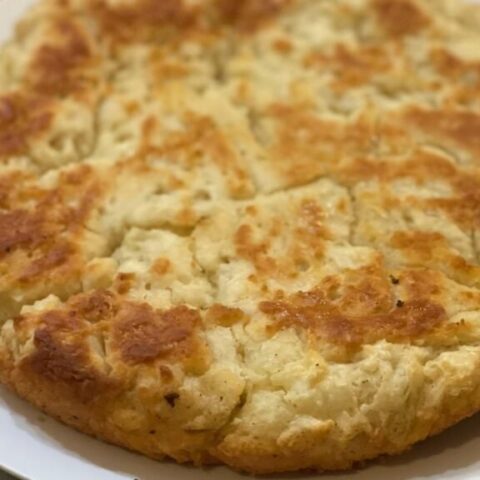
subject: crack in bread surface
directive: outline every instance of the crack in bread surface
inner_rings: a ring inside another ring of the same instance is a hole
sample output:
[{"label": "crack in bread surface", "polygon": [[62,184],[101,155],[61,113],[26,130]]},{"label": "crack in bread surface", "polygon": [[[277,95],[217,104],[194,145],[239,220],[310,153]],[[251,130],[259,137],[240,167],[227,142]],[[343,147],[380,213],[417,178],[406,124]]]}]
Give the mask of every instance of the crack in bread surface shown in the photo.
[{"label": "crack in bread surface", "polygon": [[305,0],[43,0],[22,19],[12,40],[3,47],[0,68],[0,380],[45,411],[82,430],[147,455],[203,464],[221,462],[254,473],[307,469],[340,469],[377,455],[398,452],[479,409],[480,271],[478,248],[480,173],[480,15],[478,7],[461,7],[450,0],[340,0],[336,2]]}]

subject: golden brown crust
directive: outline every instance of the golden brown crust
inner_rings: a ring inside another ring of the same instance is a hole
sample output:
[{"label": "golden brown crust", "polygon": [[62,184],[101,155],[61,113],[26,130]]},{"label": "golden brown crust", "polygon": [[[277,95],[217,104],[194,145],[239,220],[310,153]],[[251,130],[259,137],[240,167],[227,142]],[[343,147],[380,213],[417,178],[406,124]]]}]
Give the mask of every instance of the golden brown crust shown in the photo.
[{"label": "golden brown crust", "polygon": [[14,297],[19,289],[22,293],[24,300],[28,302],[49,294],[72,290],[72,283],[79,282],[89,256],[88,249],[99,253],[103,248],[103,240],[92,238],[93,243],[86,248],[84,244],[87,236],[92,236],[86,229],[91,221],[102,197],[101,188],[91,169],[85,165],[67,172],[61,172],[56,179],[57,184],[52,187],[41,187],[33,177],[19,178],[18,182],[11,181],[12,175],[6,175],[3,193],[3,209],[0,213],[0,263],[3,274],[0,284],[3,298]]},{"label": "golden brown crust", "polygon": [[480,126],[480,116],[477,112],[458,110],[452,110],[446,109],[441,112],[416,109],[409,113],[407,117],[407,121],[411,121],[417,128],[424,131],[428,134],[441,137],[456,144],[459,148],[467,150],[474,156],[478,156],[480,149],[480,141],[477,134]]},{"label": "golden brown crust", "polygon": [[124,361],[133,363],[144,362],[160,358],[168,358],[173,350],[176,356],[181,352],[187,356],[190,352],[192,335],[195,328],[200,322],[200,317],[198,313],[183,306],[179,306],[160,315],[156,314],[148,305],[137,306],[133,305],[127,305],[118,311],[119,318],[112,333],[113,346],[118,349],[121,356]]},{"label": "golden brown crust", "polygon": [[274,19],[287,5],[293,3],[289,0],[267,0],[263,2],[258,2],[254,0],[248,0],[240,2],[234,2],[231,0],[217,0],[217,7],[220,13],[220,19],[228,25],[232,25],[243,30],[250,31],[269,20]]},{"label": "golden brown crust", "polygon": [[41,97],[29,96],[22,93],[11,93],[0,98],[0,126],[1,130],[0,139],[0,156],[4,158],[9,155],[22,154],[27,151],[29,140],[40,134],[50,126],[52,117],[52,113],[47,100]]},{"label": "golden brown crust", "polygon": [[399,37],[417,32],[429,24],[429,18],[419,7],[413,0],[398,0],[394,2],[390,2],[387,0],[373,0],[372,4],[374,12],[377,17],[379,23],[392,37]]},{"label": "golden brown crust", "polygon": [[116,41],[130,41],[135,38],[152,38],[155,34],[155,29],[172,27],[182,29],[188,28],[195,23],[195,14],[181,2],[170,0],[159,2],[152,0],[142,0],[138,2],[119,2],[118,6],[112,6],[104,0],[86,2],[94,16],[100,23],[102,32],[110,36]]},{"label": "golden brown crust", "polygon": [[52,332],[47,329],[40,329],[35,332],[34,343],[36,350],[35,355],[25,361],[31,365],[22,368],[29,369],[43,379],[57,383],[64,383],[73,387],[75,394],[82,398],[92,398],[97,392],[99,381],[96,375],[83,366],[86,362],[86,353],[81,345],[76,346],[66,345],[59,346],[56,342]]},{"label": "golden brown crust", "polygon": [[248,472],[343,469],[379,455],[397,453],[479,410],[480,229],[480,100],[479,7],[463,8],[447,0],[339,0],[333,3],[310,0],[43,0],[25,16],[0,58],[0,380],[44,411],[87,433],[153,457],[200,464],[223,463]]},{"label": "golden brown crust", "polygon": [[446,313],[442,306],[431,303],[427,300],[419,300],[411,302],[397,301],[393,309],[385,313],[379,313],[363,317],[348,317],[342,314],[342,310],[327,300],[321,291],[311,291],[297,294],[294,299],[287,301],[279,301],[261,302],[260,310],[271,317],[282,326],[287,327],[293,326],[307,329],[320,338],[329,342],[347,345],[363,345],[383,339],[393,342],[400,340],[421,340],[423,336],[433,332],[447,320]]},{"label": "golden brown crust", "polygon": [[94,58],[87,40],[76,24],[60,17],[53,25],[53,32],[60,37],[61,42],[57,42],[52,45],[46,44],[41,45],[33,55],[31,62],[26,74],[25,81],[27,87],[41,95],[54,96],[63,96],[80,92],[89,88],[88,78],[84,76],[83,71],[94,63]]}]

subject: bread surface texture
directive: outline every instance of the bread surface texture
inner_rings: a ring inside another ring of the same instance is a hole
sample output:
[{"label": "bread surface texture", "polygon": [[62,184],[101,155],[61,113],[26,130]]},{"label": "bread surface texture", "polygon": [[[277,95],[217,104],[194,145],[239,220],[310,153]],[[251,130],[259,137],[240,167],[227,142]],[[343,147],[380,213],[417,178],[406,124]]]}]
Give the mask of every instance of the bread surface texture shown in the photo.
[{"label": "bread surface texture", "polygon": [[304,470],[342,470],[384,454],[396,454],[480,410],[480,8],[453,0],[41,0],[28,11],[0,52],[0,381],[46,413],[83,432],[151,457],[204,465],[224,463],[237,470],[258,474]]}]

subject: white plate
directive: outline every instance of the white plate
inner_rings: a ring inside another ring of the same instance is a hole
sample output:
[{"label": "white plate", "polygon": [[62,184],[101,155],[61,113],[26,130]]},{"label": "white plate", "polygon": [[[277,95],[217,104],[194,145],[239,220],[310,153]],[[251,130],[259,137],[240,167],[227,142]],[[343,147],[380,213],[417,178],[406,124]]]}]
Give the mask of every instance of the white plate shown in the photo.
[{"label": "white plate", "polygon": [[[239,480],[247,478],[224,468],[200,470],[169,463],[155,462],[140,456],[100,442],[76,432],[43,415],[37,410],[0,387],[0,467],[23,478],[35,480]],[[478,480],[480,476],[480,414],[443,433],[417,446],[408,453],[370,466],[354,473],[330,475],[289,475],[269,476],[271,480],[277,479],[366,480]],[[7,37],[13,22],[32,0],[0,0],[0,42]]]}]

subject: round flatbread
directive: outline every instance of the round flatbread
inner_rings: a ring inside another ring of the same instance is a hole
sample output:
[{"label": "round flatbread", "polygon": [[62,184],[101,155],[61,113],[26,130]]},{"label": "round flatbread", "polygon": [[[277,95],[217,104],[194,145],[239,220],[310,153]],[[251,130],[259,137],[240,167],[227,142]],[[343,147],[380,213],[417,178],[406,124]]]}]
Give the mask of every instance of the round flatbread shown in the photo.
[{"label": "round flatbread", "polygon": [[47,413],[82,431],[149,456],[203,464],[222,463],[252,473],[341,469],[383,454],[394,454],[480,410],[480,8],[443,0],[43,0],[24,17],[0,55],[0,380]]}]

